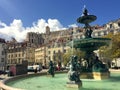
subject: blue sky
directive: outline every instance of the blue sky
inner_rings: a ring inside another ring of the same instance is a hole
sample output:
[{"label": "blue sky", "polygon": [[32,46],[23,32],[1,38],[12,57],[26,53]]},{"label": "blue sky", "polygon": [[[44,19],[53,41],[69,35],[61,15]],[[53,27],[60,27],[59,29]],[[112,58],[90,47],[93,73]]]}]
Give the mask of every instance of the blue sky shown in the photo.
[{"label": "blue sky", "polygon": [[[67,28],[68,26],[75,25],[79,25],[79,26],[81,25],[77,23],[76,20],[82,13],[83,6],[86,5],[87,9],[88,9],[89,13],[97,16],[97,20],[93,23],[92,23],[93,25],[97,24],[102,25],[112,20],[118,19],[120,16],[119,7],[120,9],[120,0],[0,0],[0,37],[8,37],[5,39],[9,39],[10,37],[14,37],[21,41],[21,37],[16,34],[18,34],[20,33],[22,37],[25,37],[25,33],[29,31],[33,31],[38,32],[36,31],[43,32],[45,31],[43,30],[39,31],[39,29],[41,29],[47,25],[49,25],[53,31],[59,29]],[[24,36],[23,34],[24,32]]]}]

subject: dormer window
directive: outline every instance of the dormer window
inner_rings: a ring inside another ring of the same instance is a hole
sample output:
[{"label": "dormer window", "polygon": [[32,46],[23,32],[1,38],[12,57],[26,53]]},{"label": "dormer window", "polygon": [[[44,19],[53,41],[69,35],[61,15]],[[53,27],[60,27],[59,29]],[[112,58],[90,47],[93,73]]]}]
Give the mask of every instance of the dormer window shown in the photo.
[{"label": "dormer window", "polygon": [[118,22],[118,26],[120,27],[120,22]]},{"label": "dormer window", "polygon": [[112,28],[112,24],[110,24],[110,28]]}]

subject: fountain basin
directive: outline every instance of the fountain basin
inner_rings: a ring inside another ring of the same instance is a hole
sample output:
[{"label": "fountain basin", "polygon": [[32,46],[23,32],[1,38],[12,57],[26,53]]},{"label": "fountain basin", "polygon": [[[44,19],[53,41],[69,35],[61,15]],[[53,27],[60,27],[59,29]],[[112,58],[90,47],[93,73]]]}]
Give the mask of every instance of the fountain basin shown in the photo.
[{"label": "fountain basin", "polygon": [[[73,88],[67,88],[66,85],[66,81],[68,80],[67,75],[66,73],[60,74],[56,74],[54,78],[46,77],[48,76],[44,75],[46,73],[42,73],[42,75],[38,76],[40,75],[34,76],[36,75],[32,75],[32,78],[31,76],[29,77],[20,77],[13,80],[11,80],[8,82],[5,83],[11,87],[18,88],[22,88],[20,89],[3,89],[6,90],[23,90],[21,89],[28,90],[77,90],[79,89]],[[80,90],[120,90],[119,86],[120,80],[119,75],[120,77],[120,72],[111,72],[110,77],[111,78],[103,80],[87,79],[81,79],[82,83],[83,84],[81,89]]]},{"label": "fountain basin", "polygon": [[[29,87],[30,83],[25,83],[21,81],[23,80],[24,81],[25,80],[36,77],[40,77],[45,76],[47,78],[51,78],[53,77],[48,77],[48,76],[47,72],[40,72],[42,73],[38,73],[34,74],[35,73],[31,74],[28,74],[20,75],[12,77],[10,77],[6,79],[1,82],[0,83],[0,89],[5,90],[27,90],[25,89]],[[56,72],[56,74],[63,73],[67,73],[67,71],[58,71],[60,72]],[[12,85],[15,81],[15,83],[19,82],[18,85],[16,86],[12,86],[11,83]],[[28,87],[25,87],[25,85],[27,85],[28,84]],[[26,89],[28,90],[33,90],[33,89]],[[34,90],[38,90],[39,89],[35,89]],[[22,82],[20,83],[19,81],[20,81]],[[32,82],[32,84],[33,84],[33,83]],[[33,88],[34,88],[34,87],[33,86]],[[9,84],[10,84],[10,85],[9,85]]]}]

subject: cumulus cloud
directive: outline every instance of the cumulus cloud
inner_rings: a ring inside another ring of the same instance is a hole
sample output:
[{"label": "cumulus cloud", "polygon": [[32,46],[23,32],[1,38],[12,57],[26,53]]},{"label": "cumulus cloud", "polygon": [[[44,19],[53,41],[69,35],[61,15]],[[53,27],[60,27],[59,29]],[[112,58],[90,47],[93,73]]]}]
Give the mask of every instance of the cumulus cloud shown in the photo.
[{"label": "cumulus cloud", "polygon": [[23,24],[21,20],[16,19],[15,18],[11,24],[10,22],[10,25],[5,24],[5,23],[0,21],[0,38],[6,38],[4,39],[9,40],[10,40],[12,36],[13,37],[18,41],[23,41],[26,37],[27,32],[35,32],[44,33],[45,31],[45,27],[48,26],[49,26],[51,31],[53,31],[65,29],[61,23],[56,19],[48,19],[47,21],[43,19],[39,19],[37,22],[33,22],[32,26],[30,27],[23,27]]},{"label": "cumulus cloud", "polygon": [[77,25],[75,24],[70,24],[72,25],[68,25],[68,27],[77,27]]}]

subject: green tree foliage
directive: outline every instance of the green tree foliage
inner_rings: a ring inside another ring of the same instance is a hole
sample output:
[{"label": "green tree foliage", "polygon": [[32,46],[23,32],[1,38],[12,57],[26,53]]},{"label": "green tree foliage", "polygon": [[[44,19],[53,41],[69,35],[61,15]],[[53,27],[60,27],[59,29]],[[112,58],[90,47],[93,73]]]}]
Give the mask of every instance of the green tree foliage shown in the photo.
[{"label": "green tree foliage", "polygon": [[65,53],[63,55],[63,61],[64,65],[67,65],[69,63],[71,55],[72,56],[73,55],[77,55],[79,60],[83,57],[84,57],[84,53],[78,49],[70,49]]},{"label": "green tree foliage", "polygon": [[112,59],[115,58],[120,58],[120,33],[115,34],[111,33],[109,33],[109,34],[104,37],[106,38],[110,38],[112,43],[111,46],[111,47],[104,46],[100,48],[100,52],[101,50],[100,55],[101,53],[104,57],[108,57]]},{"label": "green tree foliage", "polygon": [[107,59],[111,60],[112,59],[111,54],[112,53],[111,50],[112,50],[111,47],[105,46],[101,46],[103,47],[100,47],[99,51],[99,55],[101,59],[105,58],[103,59]]}]

